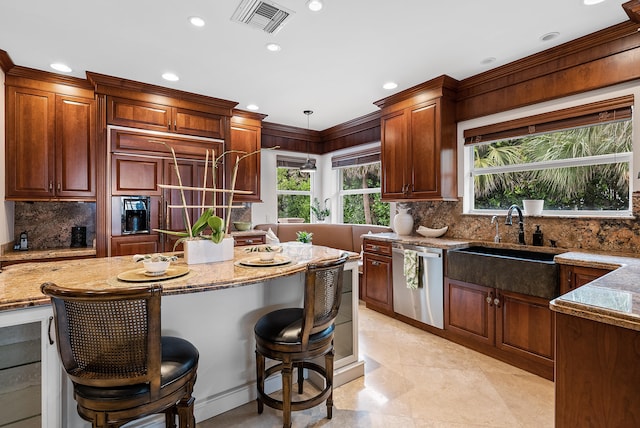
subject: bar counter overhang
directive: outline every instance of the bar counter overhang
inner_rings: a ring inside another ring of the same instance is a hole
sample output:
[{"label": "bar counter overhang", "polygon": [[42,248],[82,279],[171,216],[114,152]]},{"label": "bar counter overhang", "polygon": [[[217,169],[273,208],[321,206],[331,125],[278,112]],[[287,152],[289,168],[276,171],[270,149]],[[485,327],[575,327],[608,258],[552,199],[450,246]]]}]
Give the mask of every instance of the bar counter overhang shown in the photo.
[{"label": "bar counter overhang", "polygon": [[[307,264],[337,258],[344,251],[321,246],[284,244],[282,255],[291,258],[291,263],[272,267],[246,267],[239,264],[240,260],[250,256],[243,247],[235,248],[235,260],[206,264],[188,265],[189,272],[181,277],[160,282],[163,287],[162,314],[162,334],[182,337],[192,342],[200,351],[200,361],[194,393],[196,399],[195,412],[197,421],[207,419],[255,399],[255,374],[253,326],[261,316],[272,310],[285,307],[301,307],[304,287],[304,274]],[[129,256],[118,257],[18,264],[4,269],[0,275],[0,326],[11,325],[13,319],[20,320],[27,311],[47,309],[50,300],[40,292],[40,285],[45,282],[53,282],[66,287],[99,289],[137,285],[118,280],[117,275],[142,267]],[[363,362],[358,361],[357,336],[357,304],[358,254],[350,253],[350,258],[345,268],[345,276],[351,298],[340,308],[350,319],[344,327],[336,326],[336,385],[349,381],[364,374]],[[61,371],[62,387],[57,398],[63,424],[68,427],[85,426],[75,412],[73,399],[69,394],[72,389]],[[280,379],[272,378],[266,387],[272,390],[280,389]],[[61,370],[56,360],[53,366],[50,361],[45,365]],[[188,267],[180,258],[174,265]],[[43,397],[51,392],[51,388],[43,388]]]}]

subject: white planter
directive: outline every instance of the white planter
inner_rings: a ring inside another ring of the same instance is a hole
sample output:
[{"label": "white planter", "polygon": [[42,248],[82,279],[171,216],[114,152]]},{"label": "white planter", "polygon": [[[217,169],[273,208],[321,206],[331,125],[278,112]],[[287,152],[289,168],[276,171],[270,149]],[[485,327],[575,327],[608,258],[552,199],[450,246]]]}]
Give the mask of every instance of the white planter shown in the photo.
[{"label": "white planter", "polygon": [[205,239],[186,240],[183,244],[184,248],[184,258],[187,264],[197,264],[232,260],[234,257],[234,240],[231,236],[223,239],[221,243],[216,244],[209,240]]},{"label": "white planter", "polygon": [[525,199],[523,201],[524,213],[527,215],[537,216],[541,215],[543,210],[544,204],[544,200],[540,199]]}]

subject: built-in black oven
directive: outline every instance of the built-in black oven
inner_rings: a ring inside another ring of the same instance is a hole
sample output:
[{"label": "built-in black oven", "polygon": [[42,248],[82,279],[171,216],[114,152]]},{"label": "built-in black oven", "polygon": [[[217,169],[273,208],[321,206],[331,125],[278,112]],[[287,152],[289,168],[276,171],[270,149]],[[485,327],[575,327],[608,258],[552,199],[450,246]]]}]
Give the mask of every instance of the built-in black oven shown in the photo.
[{"label": "built-in black oven", "polygon": [[151,202],[149,196],[124,196],[120,198],[121,214],[121,232],[123,235],[136,234],[149,234],[151,230],[150,218],[151,210],[150,204]]}]

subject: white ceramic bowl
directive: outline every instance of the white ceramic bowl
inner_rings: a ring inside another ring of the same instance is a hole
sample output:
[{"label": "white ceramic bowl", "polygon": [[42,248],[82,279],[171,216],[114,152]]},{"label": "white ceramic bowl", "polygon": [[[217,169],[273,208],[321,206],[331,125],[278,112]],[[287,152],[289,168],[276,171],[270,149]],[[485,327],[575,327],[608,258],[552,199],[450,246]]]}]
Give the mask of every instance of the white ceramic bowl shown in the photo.
[{"label": "white ceramic bowl", "polygon": [[271,251],[273,252],[260,252],[259,255],[261,261],[270,261],[274,259],[275,257],[275,252]]},{"label": "white ceramic bowl", "polygon": [[144,268],[147,273],[155,275],[161,275],[166,272],[171,262],[169,261],[143,261]]},{"label": "white ceramic bowl", "polygon": [[447,232],[448,228],[448,226],[442,227],[444,228],[436,229],[428,228],[423,226],[419,226],[417,230],[416,229],[417,233],[425,237],[432,237],[434,238],[439,237],[443,235]]}]

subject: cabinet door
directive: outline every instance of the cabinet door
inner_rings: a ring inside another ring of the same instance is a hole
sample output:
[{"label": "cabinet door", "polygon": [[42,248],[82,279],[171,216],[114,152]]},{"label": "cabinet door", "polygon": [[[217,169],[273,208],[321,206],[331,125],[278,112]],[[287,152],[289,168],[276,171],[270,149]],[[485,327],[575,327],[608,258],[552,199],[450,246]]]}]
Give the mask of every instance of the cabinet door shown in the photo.
[{"label": "cabinet door", "polygon": [[408,159],[410,163],[409,171],[410,175],[408,182],[409,197],[417,199],[428,199],[440,196],[439,182],[440,170],[438,139],[439,131],[437,117],[437,104],[433,104],[412,108],[410,114],[409,134],[410,146]]},{"label": "cabinet door", "polygon": [[173,109],[173,131],[182,134],[208,137],[224,139],[224,120],[221,116],[212,114],[177,108]]},{"label": "cabinet door", "polygon": [[56,99],[56,144],[55,148],[56,168],[56,195],[60,197],[95,199],[95,103],[94,99],[89,99],[58,95]]},{"label": "cabinet door", "polygon": [[495,311],[494,302],[495,296],[492,288],[445,278],[445,329],[460,336],[493,346],[495,342]]},{"label": "cabinet door", "polygon": [[505,291],[499,291],[497,296],[498,302],[496,306],[497,319],[496,326],[496,346],[502,349],[531,360],[536,360],[553,366],[554,354],[554,339],[555,317],[549,307],[549,300]]},{"label": "cabinet door", "polygon": [[381,158],[382,164],[381,191],[383,200],[390,200],[406,198],[407,182],[408,179],[406,175],[408,167],[407,162],[408,144],[406,132],[407,125],[404,110],[383,116],[381,120]]},{"label": "cabinet door", "polygon": [[392,286],[392,261],[391,257],[386,257],[365,253],[363,262],[364,282],[364,299],[368,307],[390,315],[393,313]]},{"label": "cabinet door", "polygon": [[54,175],[55,101],[55,94],[31,89],[7,87],[6,118],[6,164],[5,168],[7,199],[34,198],[50,198],[54,196]]},{"label": "cabinet door", "polygon": [[[165,197],[168,207],[165,217],[165,229],[177,231],[184,231],[188,228],[185,219],[183,209],[179,208],[169,208],[169,206],[183,206],[182,194],[184,197],[186,205],[196,205],[198,201],[198,193],[192,190],[185,190],[181,192],[179,189],[165,189]],[[182,186],[189,187],[201,186],[201,183],[197,183],[197,162],[193,161],[179,160],[177,161]],[[164,179],[163,183],[178,186],[180,183],[175,167],[174,162],[167,160],[164,166]],[[200,209],[194,208],[189,208],[188,210],[191,226],[200,215]]]},{"label": "cabinet door", "polygon": [[159,158],[137,156],[117,155],[112,155],[112,195],[141,195],[160,196],[162,192],[158,185],[162,181],[163,159]]},{"label": "cabinet door", "polygon": [[172,114],[171,107],[162,105],[133,100],[123,99],[109,96],[107,108],[107,123],[111,124],[166,132],[171,130],[172,122]]},{"label": "cabinet door", "polygon": [[610,272],[610,270],[598,268],[578,266],[560,265],[560,294],[564,294],[590,282]]},{"label": "cabinet door", "polygon": [[111,238],[111,256],[119,256],[139,254],[150,254],[160,252],[159,236],[156,234],[144,234],[146,235],[116,236]]},{"label": "cabinet door", "polygon": [[[240,160],[236,177],[235,190],[242,190],[252,192],[248,194],[234,194],[234,201],[241,202],[261,202],[260,195],[260,154],[258,153]],[[230,143],[227,149],[246,153],[250,153],[254,152],[260,148],[261,134],[261,130],[258,126],[232,124],[230,134]],[[242,156],[242,154],[231,153],[225,159],[228,182],[226,187],[231,188],[233,177],[233,169],[238,155]]]}]

